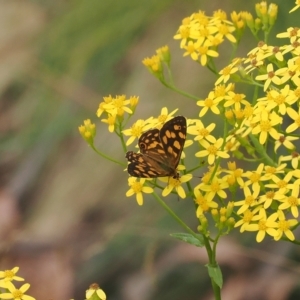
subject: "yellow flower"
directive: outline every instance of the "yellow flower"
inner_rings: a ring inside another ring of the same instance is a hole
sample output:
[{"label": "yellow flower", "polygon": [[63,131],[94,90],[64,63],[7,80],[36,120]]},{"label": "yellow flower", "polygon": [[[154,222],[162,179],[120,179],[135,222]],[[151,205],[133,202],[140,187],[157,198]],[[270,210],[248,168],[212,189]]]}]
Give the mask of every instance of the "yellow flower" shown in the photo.
[{"label": "yellow flower", "polygon": [[36,299],[32,297],[24,294],[29,288],[30,286],[31,285],[27,283],[23,285],[18,289],[17,289],[10,281],[6,283],[6,286],[10,293],[1,293],[0,296],[1,299],[5,299],[24,300],[34,300]]},{"label": "yellow flower", "polygon": [[291,27],[287,29],[287,32],[277,34],[276,37],[279,38],[290,38],[290,42],[293,43],[300,37],[300,31],[298,27]]},{"label": "yellow flower", "polygon": [[182,55],[184,56],[188,56],[189,54],[194,61],[198,60],[198,58],[199,54],[198,49],[200,46],[201,45],[200,42],[188,41],[187,46],[186,44],[183,48],[187,51]]},{"label": "yellow flower", "polygon": [[270,207],[274,200],[280,200],[285,198],[285,195],[281,193],[277,190],[268,190],[270,191],[266,191],[265,194],[261,194],[259,197],[259,201],[258,202],[259,204],[263,204],[264,209],[268,209]]},{"label": "yellow flower", "polygon": [[[287,62],[287,67],[285,67],[278,70],[280,70],[281,82],[282,84],[288,81],[288,80],[292,80],[295,84],[296,86],[299,81],[300,66],[299,64],[300,62],[299,57],[300,51],[299,53],[300,48],[300,44],[298,44],[297,48],[295,48],[292,46],[291,45],[291,49],[286,48],[287,51],[298,52],[296,58],[290,59]],[[294,96],[295,99],[296,97],[295,103],[297,99],[297,97]],[[295,50],[297,51],[292,51]]]},{"label": "yellow flower", "polygon": [[200,151],[195,154],[196,157],[204,157],[208,156],[208,162],[210,165],[214,164],[215,160],[217,157],[228,158],[230,157],[229,154],[222,150],[221,149],[222,146],[224,141],[223,138],[219,138],[215,143],[208,143],[207,141],[203,140],[201,143],[201,145],[206,149]]},{"label": "yellow flower", "polygon": [[298,184],[294,184],[294,186],[291,192],[291,195],[289,196],[283,197],[285,198],[278,200],[283,203],[281,204],[280,204],[278,208],[281,210],[290,209],[293,216],[293,217],[298,218],[299,214],[299,208],[298,208],[300,203],[299,192],[299,186]]},{"label": "yellow flower", "polygon": [[234,11],[230,14],[231,18],[231,19],[235,27],[240,30],[244,28],[246,24],[245,23],[243,19],[242,18],[242,14],[241,12],[237,13],[238,12]]},{"label": "yellow flower", "polygon": [[241,104],[247,105],[251,105],[250,104],[247,100],[243,99],[245,98],[245,95],[243,94],[239,94],[232,91],[229,91],[227,95],[227,96],[224,97],[225,100],[224,107],[226,107],[226,108],[234,105],[235,110],[240,110],[241,108]]},{"label": "yellow flower", "polygon": [[168,66],[169,65],[171,58],[171,56],[170,51],[168,46],[167,45],[157,49],[156,52],[159,56],[161,61],[165,62]]},{"label": "yellow flower", "polygon": [[220,198],[225,199],[227,198],[227,195],[224,189],[227,189],[229,185],[228,184],[224,179],[219,179],[215,177],[214,177],[211,183],[206,183],[208,184],[202,183],[195,187],[195,189],[199,189],[206,192],[205,196],[208,201],[210,201],[216,196],[214,195],[218,195]]},{"label": "yellow flower", "polygon": [[164,189],[162,193],[162,196],[165,197],[171,193],[174,188],[180,198],[184,199],[186,196],[185,192],[181,184],[190,181],[192,178],[192,174],[185,174],[179,178],[167,177],[162,177],[158,179],[163,182],[167,182],[168,184]]},{"label": "yellow flower", "polygon": [[274,221],[276,221],[278,217],[278,213],[274,213],[268,217],[267,218],[266,212],[264,209],[260,209],[259,212],[259,220],[257,223],[251,224],[245,226],[245,230],[250,231],[258,231],[257,235],[256,236],[256,240],[258,243],[262,241],[265,237],[266,234],[271,235],[269,236],[275,237],[277,234],[278,223]]},{"label": "yellow flower", "polygon": [[[126,136],[132,136],[127,140],[126,144],[127,146],[133,143],[135,139],[140,137],[143,132],[148,130],[149,128],[150,130],[149,125],[153,118],[152,117],[146,120],[138,120],[132,125],[130,129],[123,130],[122,133]],[[151,128],[155,126],[151,124]]]},{"label": "yellow flower", "polygon": [[263,104],[264,105],[266,110],[269,111],[276,109],[279,113],[279,114],[284,115],[286,114],[287,107],[289,107],[299,99],[294,95],[294,94],[290,92],[290,88],[287,84],[283,89],[279,90],[271,90],[268,92],[266,97],[260,98],[259,97],[258,102]]},{"label": "yellow flower", "polygon": [[241,16],[242,18],[246,23],[248,27],[252,30],[253,30],[255,26],[253,16],[252,17],[251,13],[244,11],[245,12],[241,12]]},{"label": "yellow flower", "polygon": [[139,101],[139,97],[135,96],[131,96],[129,99],[130,103],[130,106],[133,108],[135,108],[137,105]]},{"label": "yellow flower", "polygon": [[255,206],[258,204],[258,200],[259,190],[257,190],[257,189],[252,192],[251,191],[246,185],[243,189],[244,195],[245,195],[245,199],[235,202],[234,206],[241,206],[237,212],[237,214],[241,214],[251,207]]},{"label": "yellow flower", "polygon": [[106,119],[102,119],[101,121],[107,124],[108,124],[108,128],[109,132],[112,132],[110,133],[114,132],[115,128],[116,120],[116,115],[112,115],[108,114],[108,118]]},{"label": "yellow flower", "polygon": [[207,112],[209,110],[210,110],[215,114],[220,114],[220,109],[219,111],[218,105],[221,100],[221,97],[216,97],[214,92],[212,91],[211,91],[208,96],[205,100],[201,100],[197,101],[197,105],[204,108],[200,109],[199,117],[203,117]]},{"label": "yellow flower", "polygon": [[257,167],[256,171],[248,171],[243,174],[243,177],[245,177],[249,179],[249,180],[245,182],[245,186],[247,186],[252,185],[252,189],[257,192],[257,194],[259,193],[260,189],[260,183],[264,166],[264,164],[262,163]]},{"label": "yellow flower", "polygon": [[183,48],[185,45],[187,41],[190,36],[190,29],[188,25],[181,25],[178,30],[177,34],[174,37],[174,39],[181,39],[180,48]]},{"label": "yellow flower", "polygon": [[214,18],[218,20],[226,21],[227,20],[227,16],[226,12],[221,9],[216,10],[218,11],[214,11],[213,15],[213,19]]},{"label": "yellow flower", "polygon": [[100,117],[102,113],[106,111],[106,105],[112,102],[115,99],[110,95],[106,97],[103,97],[103,99],[104,101],[99,104],[99,107],[96,113],[97,116]]},{"label": "yellow flower", "polygon": [[263,109],[261,111],[257,111],[257,116],[252,119],[252,123],[256,123],[258,120],[259,122],[252,130],[252,134],[256,135],[259,134],[259,141],[262,145],[266,143],[269,134],[270,135],[271,135],[274,140],[279,140],[277,139],[281,136],[278,132],[274,127],[277,125],[282,123],[282,118],[279,116],[274,112],[270,113],[267,110]]},{"label": "yellow flower", "polygon": [[112,101],[108,103],[103,106],[108,113],[113,116],[119,115],[117,116],[123,116],[125,112],[132,114],[132,110],[128,107],[126,106],[130,104],[130,100],[125,98],[127,97],[124,95],[117,95],[115,99]]},{"label": "yellow flower", "polygon": [[289,182],[292,180],[293,174],[292,172],[288,172],[284,177],[283,179],[276,176],[277,175],[272,176],[272,179],[273,183],[266,184],[265,187],[273,189],[278,189],[281,194],[284,194],[290,190],[294,189],[294,184]]},{"label": "yellow flower", "polygon": [[154,55],[150,58],[145,58],[142,62],[155,77],[160,78],[163,76],[163,69],[161,61],[159,55]]},{"label": "yellow flower", "polygon": [[198,218],[206,212],[210,210],[212,208],[217,208],[218,206],[218,204],[210,199],[210,200],[208,199],[204,196],[202,194],[199,190],[195,188],[194,190],[195,200],[194,200],[197,205],[198,205],[197,209],[196,214]]},{"label": "yellow flower", "polygon": [[245,60],[245,63],[251,63],[247,66],[246,66],[244,70],[246,73],[247,74],[251,73],[252,71],[257,69],[261,66],[264,65],[264,61],[262,60],[257,60],[259,59],[255,56],[251,56],[253,55],[249,56],[249,58]]},{"label": "yellow flower", "polygon": [[87,300],[92,299],[96,299],[92,296],[95,294],[97,295],[100,300],[106,300],[106,295],[102,289],[100,289],[98,284],[96,283],[92,284],[91,284],[89,288],[86,292],[86,298]]},{"label": "yellow flower", "polygon": [[224,179],[228,180],[229,176],[231,178],[230,181],[233,182],[231,181],[237,182],[242,188],[244,185],[244,181],[242,177],[243,173],[243,169],[239,168],[236,167],[236,162],[229,162],[227,163],[228,167],[228,170],[225,169],[224,172],[230,175],[225,175],[223,179],[226,180]]},{"label": "yellow flower", "polygon": [[220,84],[222,85],[215,85],[214,90],[214,95],[216,98],[221,97],[218,99],[222,100],[226,96],[229,91],[234,91],[235,87],[235,84],[231,83],[227,84],[229,85]]},{"label": "yellow flower", "polygon": [[299,223],[298,222],[296,219],[294,219],[286,220],[284,213],[280,210],[278,210],[278,217],[279,219],[277,223],[278,223],[278,227],[276,236],[274,236],[274,238],[276,241],[280,240],[283,234],[290,240],[292,241],[295,240],[295,237],[293,233],[290,229],[292,227]]},{"label": "yellow flower", "polygon": [[299,168],[298,167],[300,159],[300,154],[298,152],[294,151],[290,154],[292,155],[282,156],[280,156],[279,162],[282,163],[280,162],[286,161],[290,161],[292,166],[295,170]]},{"label": "yellow flower", "polygon": [[[268,57],[273,55],[279,51],[279,50],[278,46],[274,52],[274,46],[269,46],[265,43],[262,41],[260,41],[257,46],[258,47],[253,48],[247,55],[248,57],[245,61],[245,63],[249,63],[251,59],[255,58],[257,61],[261,61]],[[283,59],[282,54],[279,58],[279,60],[282,61]]]},{"label": "yellow flower", "polygon": [[130,189],[126,192],[126,196],[129,197],[135,194],[138,205],[143,205],[143,197],[142,193],[153,193],[153,189],[151,187],[145,186],[144,185],[146,181],[146,179],[142,178],[139,179],[134,177],[129,177],[128,180],[128,184],[130,187]]},{"label": "yellow flower", "polygon": [[243,212],[243,214],[242,218],[238,221],[236,223],[234,227],[238,227],[241,226],[240,231],[240,232],[244,232],[246,227],[252,222],[256,221],[260,219],[259,215],[256,213],[258,212],[260,208],[258,207],[253,210],[252,211],[248,209]]},{"label": "yellow flower", "polygon": [[193,139],[196,141],[200,141],[204,139],[212,143],[215,143],[216,141],[215,137],[212,135],[211,134],[211,133],[217,125],[214,123],[212,123],[206,127],[204,125],[201,120],[198,119],[194,121],[196,124],[188,127],[187,132],[192,135],[196,135],[197,136]]},{"label": "yellow flower", "polygon": [[174,109],[173,111],[169,113],[167,107],[163,107],[161,110],[161,114],[157,117],[158,123],[156,124],[153,119],[153,121],[154,127],[158,127],[162,126],[165,122],[169,121],[170,119],[174,117],[174,115],[178,110],[179,109]]},{"label": "yellow flower", "polygon": [[14,281],[12,280],[19,281],[24,281],[24,279],[18,276],[16,276],[17,271],[18,273],[19,267],[14,267],[14,268],[10,270],[0,271],[0,279],[2,279],[3,278],[5,282],[10,281]]},{"label": "yellow flower", "polygon": [[287,165],[288,164],[280,164],[276,167],[272,166],[267,166],[269,165],[264,166],[264,175],[259,179],[262,181],[267,180],[271,180],[275,174],[283,174],[285,173],[285,169]]},{"label": "yellow flower", "polygon": [[287,127],[286,132],[289,133],[290,133],[300,128],[300,108],[298,109],[298,113],[293,109],[290,107],[287,108],[287,113],[292,120],[294,120],[294,123],[293,123]]},{"label": "yellow flower", "polygon": [[96,134],[96,127],[94,123],[91,123],[91,120],[89,119],[85,120],[84,121],[84,125],[79,126],[78,128],[80,133],[84,140],[86,140],[88,144],[92,145],[94,140],[94,138]]},{"label": "yellow flower", "polygon": [[202,66],[205,66],[207,64],[208,58],[209,57],[217,57],[219,56],[218,52],[209,48],[213,46],[211,41],[210,40],[206,40],[202,45],[197,47],[198,54],[200,57],[200,62]]},{"label": "yellow flower", "polygon": [[259,81],[265,81],[264,86],[264,91],[266,91],[270,85],[272,83],[278,86],[282,84],[282,80],[277,76],[283,73],[283,70],[276,70],[275,72],[273,66],[270,62],[267,66],[267,73],[265,74],[256,76],[255,79]]},{"label": "yellow flower", "polygon": [[216,37],[221,38],[226,37],[230,42],[235,43],[237,42],[236,38],[232,35],[232,31],[233,33],[236,29],[232,24],[231,22],[227,22],[229,23],[227,24],[224,22],[217,26],[218,30],[218,34],[217,32]]},{"label": "yellow flower", "polygon": [[274,149],[276,153],[278,149],[278,148],[283,145],[286,148],[290,150],[293,150],[297,147],[291,142],[299,139],[299,137],[290,136],[286,136],[282,135],[275,141],[275,144]]},{"label": "yellow flower", "polygon": [[208,18],[205,16],[201,16],[203,17],[198,18],[194,21],[191,24],[190,34],[190,38],[197,40],[201,46],[206,40],[208,40],[213,37],[213,36],[217,31],[217,29],[213,21],[208,21]]},{"label": "yellow flower", "polygon": [[227,152],[231,152],[238,151],[239,148],[241,144],[237,139],[236,136],[230,135],[226,138],[226,144],[225,142],[224,150]]},{"label": "yellow flower", "polygon": [[233,64],[230,64],[221,70],[219,73],[221,75],[217,80],[215,83],[215,85],[219,85],[222,82],[226,83],[230,78],[230,76],[238,71],[238,67],[234,66],[237,64],[235,63],[231,63]]}]

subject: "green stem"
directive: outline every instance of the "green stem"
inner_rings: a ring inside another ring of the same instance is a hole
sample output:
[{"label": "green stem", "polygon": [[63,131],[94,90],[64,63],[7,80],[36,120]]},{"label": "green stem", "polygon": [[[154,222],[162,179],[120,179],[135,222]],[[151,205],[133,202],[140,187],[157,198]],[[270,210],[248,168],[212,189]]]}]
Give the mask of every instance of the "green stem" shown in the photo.
[{"label": "green stem", "polygon": [[154,192],[152,194],[157,201],[172,217],[188,232],[194,237],[198,240],[199,238],[195,232],[182,221],[168,205]]},{"label": "green stem", "polygon": [[122,147],[125,154],[127,151],[126,142],[125,144],[124,137],[122,132],[122,128],[120,127],[119,129],[120,131],[119,135],[117,132],[117,134],[119,137],[121,141]]},{"label": "green stem", "polygon": [[[203,239],[204,243],[208,256],[210,265],[215,266],[217,265],[216,260],[216,246],[218,239],[218,238],[215,240],[214,245],[212,250],[209,240],[206,236],[203,236]],[[221,292],[220,288],[211,277],[211,283],[214,294],[215,300],[221,300]]]},{"label": "green stem", "polygon": [[171,70],[169,66],[167,66],[168,73],[169,79],[171,85],[174,86],[174,83],[172,74]]},{"label": "green stem", "polygon": [[185,92],[175,87],[175,86],[168,83],[161,79],[162,80],[160,80],[162,84],[168,88],[169,88],[174,91],[188,98],[195,100],[199,100],[199,97],[197,97],[188,93]]},{"label": "green stem", "polygon": [[127,164],[116,160],[100,151],[96,149],[94,145],[90,145],[93,150],[102,157],[121,166],[124,167],[128,166],[127,165]]},{"label": "green stem", "polygon": [[250,134],[249,136],[252,142],[253,143],[256,150],[262,157],[265,163],[266,163],[271,166],[276,167],[277,167],[277,165],[268,155],[265,148],[259,142],[254,135]]}]

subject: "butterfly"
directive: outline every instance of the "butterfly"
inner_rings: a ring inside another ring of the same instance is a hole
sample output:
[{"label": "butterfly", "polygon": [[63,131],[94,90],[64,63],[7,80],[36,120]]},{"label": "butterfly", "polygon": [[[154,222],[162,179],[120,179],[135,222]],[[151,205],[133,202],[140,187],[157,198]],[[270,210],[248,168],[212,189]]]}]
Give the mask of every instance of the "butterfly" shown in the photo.
[{"label": "butterfly", "polygon": [[176,169],[179,163],[186,137],[186,132],[187,126],[185,117],[181,116],[177,116],[163,124],[162,129],[151,129],[142,134],[139,139],[138,144],[140,149],[140,153],[136,153],[132,151],[126,152],[126,157],[129,163],[127,167],[128,174],[134,177],[147,178],[152,178],[170,176],[178,179],[179,175]]}]

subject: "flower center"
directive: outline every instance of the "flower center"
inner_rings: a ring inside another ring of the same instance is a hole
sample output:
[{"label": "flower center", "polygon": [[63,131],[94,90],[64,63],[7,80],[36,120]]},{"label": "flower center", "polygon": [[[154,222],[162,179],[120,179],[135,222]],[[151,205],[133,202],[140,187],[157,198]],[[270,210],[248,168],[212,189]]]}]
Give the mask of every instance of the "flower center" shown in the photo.
[{"label": "flower center", "polygon": [[289,196],[291,197],[288,197],[288,201],[291,206],[297,206],[298,204],[297,198],[293,196]]},{"label": "flower center", "polygon": [[290,227],[287,221],[286,220],[282,220],[278,222],[278,225],[279,229],[283,230],[281,231],[285,231],[289,230]]},{"label": "flower center", "polygon": [[18,289],[12,292],[12,294],[14,299],[22,299],[23,295],[23,293],[19,290]]},{"label": "flower center", "polygon": [[251,221],[253,217],[253,213],[251,211],[247,210],[244,214],[243,220],[245,221],[243,222],[247,222],[247,223]]},{"label": "flower center", "polygon": [[131,187],[135,194],[136,193],[140,193],[142,190],[142,186],[140,182],[134,182]]},{"label": "flower center", "polygon": [[207,149],[209,153],[215,155],[216,154],[218,150],[214,145],[210,145]]},{"label": "flower center", "polygon": [[8,279],[12,279],[15,275],[15,273],[10,270],[5,270],[4,273],[5,274],[4,277]]},{"label": "flower center", "polygon": [[261,126],[261,130],[264,131],[268,131],[273,127],[271,126],[269,121],[261,121],[260,126]]}]

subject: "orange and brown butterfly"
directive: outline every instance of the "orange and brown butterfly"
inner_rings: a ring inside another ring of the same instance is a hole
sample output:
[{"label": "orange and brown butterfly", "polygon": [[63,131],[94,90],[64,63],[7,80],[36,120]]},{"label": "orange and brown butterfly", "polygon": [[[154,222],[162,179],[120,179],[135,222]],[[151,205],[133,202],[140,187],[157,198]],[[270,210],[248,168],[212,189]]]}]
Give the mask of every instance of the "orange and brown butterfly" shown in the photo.
[{"label": "orange and brown butterfly", "polygon": [[181,116],[176,116],[164,124],[161,129],[152,129],[147,131],[140,136],[138,143],[140,149],[140,153],[136,153],[132,151],[126,152],[126,157],[129,163],[127,169],[128,173],[133,177],[146,178],[151,178],[171,176],[178,179],[179,175],[177,172],[177,167],[179,163],[182,151],[185,143],[187,126],[185,117]]}]

